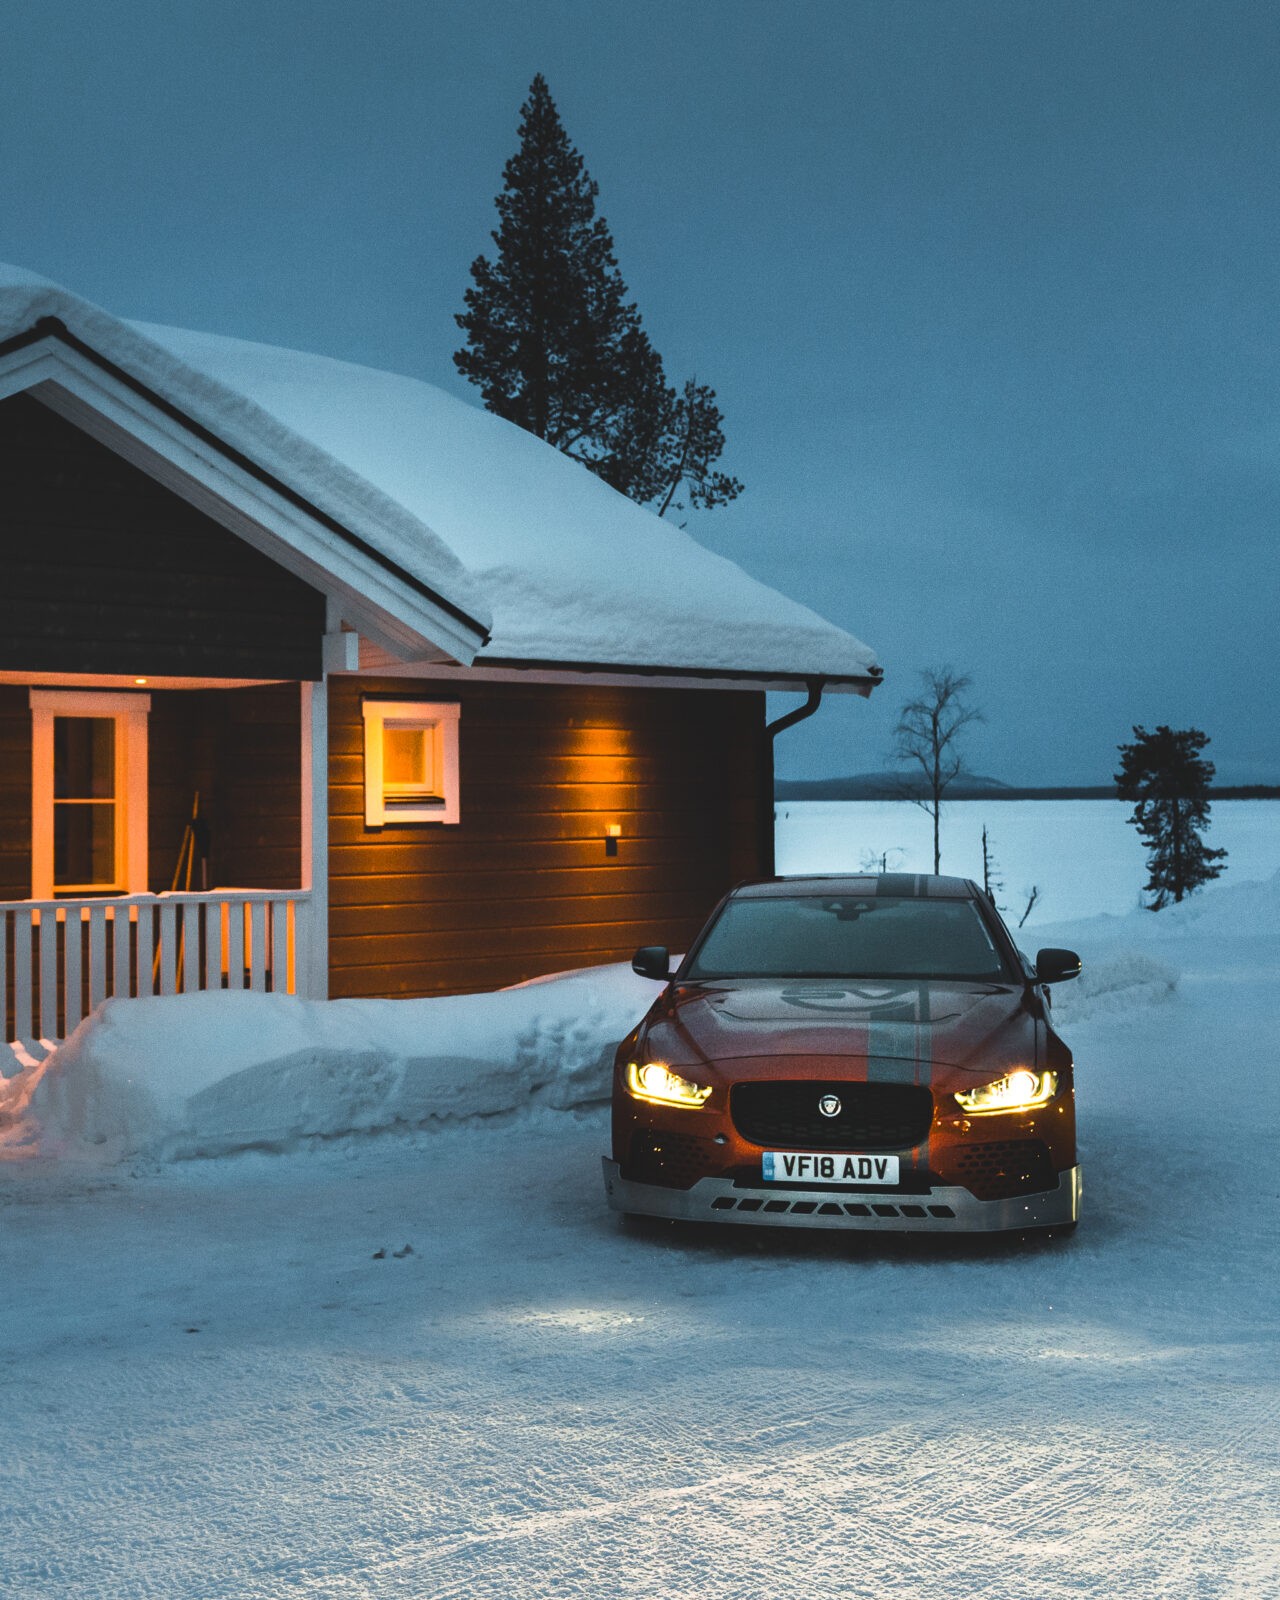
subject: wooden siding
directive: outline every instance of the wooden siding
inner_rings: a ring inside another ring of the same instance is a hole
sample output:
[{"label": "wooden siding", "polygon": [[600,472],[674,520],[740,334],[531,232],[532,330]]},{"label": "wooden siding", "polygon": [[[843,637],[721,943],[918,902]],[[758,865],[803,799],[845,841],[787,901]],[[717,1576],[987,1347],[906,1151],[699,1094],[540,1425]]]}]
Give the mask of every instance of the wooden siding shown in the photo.
[{"label": "wooden siding", "polygon": [[0,639],[0,668],[17,671],[293,679],[318,679],[324,623],[323,596],[143,472],[27,395],[0,401],[0,569],[4,575],[5,613]]},{"label": "wooden siding", "polygon": [[31,893],[32,792],[32,721],[28,691],[25,687],[0,685],[0,901],[28,898]]},{"label": "wooden siding", "polygon": [[[411,995],[474,991],[514,983],[549,971],[625,959],[643,942],[683,949],[729,884],[770,868],[761,851],[771,810],[764,784],[764,697],[760,693],[352,680],[330,682],[330,954],[332,995]],[[361,697],[460,701],[461,823],[365,828]],[[605,855],[605,829],[612,822],[623,829],[616,858]]]}]

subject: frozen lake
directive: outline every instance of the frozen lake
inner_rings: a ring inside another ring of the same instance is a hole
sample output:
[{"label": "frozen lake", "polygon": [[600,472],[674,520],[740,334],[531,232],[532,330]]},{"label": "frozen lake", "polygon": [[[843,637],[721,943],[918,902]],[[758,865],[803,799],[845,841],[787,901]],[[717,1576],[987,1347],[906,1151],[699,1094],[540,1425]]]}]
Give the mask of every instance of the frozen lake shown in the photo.
[{"label": "frozen lake", "polygon": [[[1026,925],[1133,911],[1147,878],[1143,842],[1127,819],[1133,809],[1127,802],[1102,800],[1045,800],[1041,801],[960,801],[944,804],[941,842],[942,872],[982,881],[982,827],[986,826],[1002,888],[996,898],[1015,926],[1035,885],[1040,892]],[[775,806],[778,873],[878,870],[885,855],[888,870],[932,871],[932,824],[927,812],[907,801],[780,801]],[[1207,844],[1229,850],[1221,884],[1269,878],[1280,870],[1280,800],[1232,800],[1213,803]]]}]

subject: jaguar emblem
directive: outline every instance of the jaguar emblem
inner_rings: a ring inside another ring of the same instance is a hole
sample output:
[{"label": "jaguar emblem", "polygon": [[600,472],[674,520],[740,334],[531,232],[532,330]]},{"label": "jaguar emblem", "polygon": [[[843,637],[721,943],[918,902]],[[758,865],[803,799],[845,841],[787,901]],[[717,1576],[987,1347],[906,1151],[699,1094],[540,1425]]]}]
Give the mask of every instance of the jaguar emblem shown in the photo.
[{"label": "jaguar emblem", "polygon": [[818,1109],[824,1117],[833,1118],[839,1115],[842,1109],[842,1102],[837,1095],[829,1093],[823,1095],[818,1101]]}]

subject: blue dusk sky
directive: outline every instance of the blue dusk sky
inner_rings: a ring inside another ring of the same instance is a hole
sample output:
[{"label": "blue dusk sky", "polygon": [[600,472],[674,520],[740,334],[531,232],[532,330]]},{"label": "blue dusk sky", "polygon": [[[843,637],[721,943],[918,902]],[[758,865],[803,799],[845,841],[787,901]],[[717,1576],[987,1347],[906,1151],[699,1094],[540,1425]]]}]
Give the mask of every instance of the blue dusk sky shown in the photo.
[{"label": "blue dusk sky", "polygon": [[474,400],[450,362],[471,259],[489,246],[494,198],[531,77],[541,70],[599,188],[624,276],[674,380],[692,373],[718,390],[730,443],[723,464],[748,485],[739,502],[689,523],[697,538],[864,638],[878,650],[887,678],[870,703],[843,697],[779,740],[779,772],[812,777],[884,766],[896,711],[923,667],[948,662],[970,673],[987,719],[969,743],[972,766],[1012,782],[1105,782],[1133,722],[1203,726],[1224,782],[1280,781],[1280,720],[1274,709],[1280,425],[1276,362],[1280,122],[1280,9],[1271,3],[1092,0],[632,0],[223,0],[200,6],[167,0],[9,0],[0,70],[0,253],[122,314],[304,348],[420,376]]}]

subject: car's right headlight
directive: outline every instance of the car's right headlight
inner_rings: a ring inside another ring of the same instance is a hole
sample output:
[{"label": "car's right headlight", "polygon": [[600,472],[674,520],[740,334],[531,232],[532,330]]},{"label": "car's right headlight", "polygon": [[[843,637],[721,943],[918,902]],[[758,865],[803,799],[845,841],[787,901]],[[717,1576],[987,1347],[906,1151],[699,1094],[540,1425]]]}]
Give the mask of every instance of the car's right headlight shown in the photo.
[{"label": "car's right headlight", "polygon": [[633,1097],[650,1103],[691,1108],[700,1107],[712,1093],[711,1087],[697,1084],[674,1072],[662,1062],[633,1062],[628,1063],[626,1071],[626,1087]]},{"label": "car's right headlight", "polygon": [[1047,1103],[1056,1095],[1058,1087],[1058,1075],[1051,1071],[1037,1073],[1025,1068],[1016,1068],[1004,1077],[969,1091],[957,1091],[954,1097],[963,1109],[972,1114],[1030,1109]]}]

